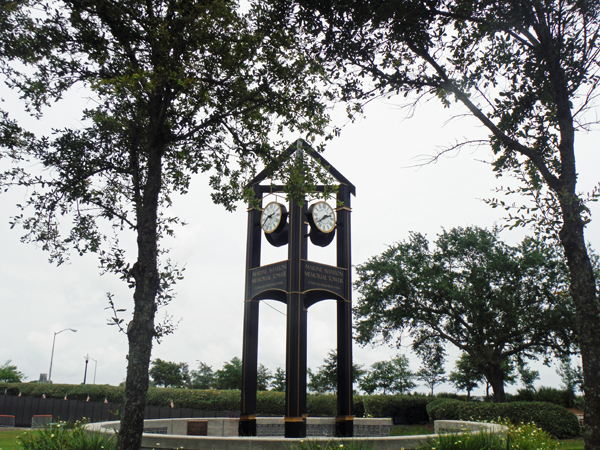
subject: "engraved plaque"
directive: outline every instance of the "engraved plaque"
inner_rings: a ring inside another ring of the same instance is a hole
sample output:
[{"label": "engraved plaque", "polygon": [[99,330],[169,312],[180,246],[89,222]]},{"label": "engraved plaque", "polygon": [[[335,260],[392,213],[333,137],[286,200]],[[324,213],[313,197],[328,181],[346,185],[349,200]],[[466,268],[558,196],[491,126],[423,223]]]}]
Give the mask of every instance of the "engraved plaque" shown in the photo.
[{"label": "engraved plaque", "polygon": [[250,270],[250,276],[249,297],[250,299],[259,294],[265,291],[274,289],[277,290],[286,291],[287,285],[288,261],[284,261],[277,263],[263,266]]},{"label": "engraved plaque", "polygon": [[333,266],[307,261],[302,261],[302,289],[304,292],[312,290],[322,290],[334,293],[345,299],[344,290],[347,273],[347,270]]},{"label": "engraved plaque", "polygon": [[208,428],[208,421],[187,421],[187,435],[194,436],[207,436]]}]

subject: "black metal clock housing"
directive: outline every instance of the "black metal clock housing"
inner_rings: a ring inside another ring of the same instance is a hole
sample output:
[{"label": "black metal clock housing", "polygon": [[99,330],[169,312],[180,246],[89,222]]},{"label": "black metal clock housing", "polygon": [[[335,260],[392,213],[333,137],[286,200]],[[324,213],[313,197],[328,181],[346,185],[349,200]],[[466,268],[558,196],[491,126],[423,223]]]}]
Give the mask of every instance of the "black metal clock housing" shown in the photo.
[{"label": "black metal clock housing", "polygon": [[275,202],[271,202],[265,206],[261,215],[261,227],[265,234],[267,240],[272,246],[279,247],[288,244],[288,228],[287,219],[288,213],[285,205]]},{"label": "black metal clock housing", "polygon": [[311,205],[307,213],[307,217],[310,228],[309,236],[312,243],[317,246],[324,247],[328,246],[333,240],[335,233],[336,221],[335,212],[329,204],[323,201],[320,201],[312,205]]}]

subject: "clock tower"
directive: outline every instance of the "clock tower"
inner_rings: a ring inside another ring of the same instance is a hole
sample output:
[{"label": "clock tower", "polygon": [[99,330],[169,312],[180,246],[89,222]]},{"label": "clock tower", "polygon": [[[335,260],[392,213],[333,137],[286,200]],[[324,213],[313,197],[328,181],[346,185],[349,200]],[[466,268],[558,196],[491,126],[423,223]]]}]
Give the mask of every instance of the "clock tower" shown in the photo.
[{"label": "clock tower", "polygon": [[[351,277],[351,196],[355,196],[355,186],[304,141],[300,139],[287,149],[284,156],[289,158],[297,151],[303,152],[318,162],[335,180],[337,191],[334,201],[319,200],[311,204],[307,201],[289,200],[287,204],[271,201],[263,205],[266,195],[284,191],[284,185],[262,184],[269,177],[266,170],[258,174],[249,184],[260,204],[248,210],[246,278],[244,305],[243,365],[241,410],[239,436],[256,436],[256,424],[259,304],[262,299],[277,300],[286,305],[286,351],[285,438],[305,437],[307,410],[307,311],[315,303],[326,300],[337,301],[337,357],[338,371],[336,433],[340,438],[353,436]],[[270,246],[288,246],[287,260],[261,266],[261,248],[263,235]],[[308,244],[327,248],[335,240],[336,265],[332,266],[308,260]],[[325,191],[325,185],[316,185],[316,193]]]}]

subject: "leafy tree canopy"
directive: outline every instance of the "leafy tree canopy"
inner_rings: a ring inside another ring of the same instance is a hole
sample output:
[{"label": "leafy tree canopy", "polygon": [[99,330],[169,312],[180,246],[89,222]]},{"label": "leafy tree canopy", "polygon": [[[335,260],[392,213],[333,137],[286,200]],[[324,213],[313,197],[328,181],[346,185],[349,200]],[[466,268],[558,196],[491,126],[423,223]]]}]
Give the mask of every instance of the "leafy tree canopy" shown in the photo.
[{"label": "leafy tree canopy", "polygon": [[512,247],[499,241],[497,230],[489,231],[475,227],[445,230],[435,242],[435,248],[431,249],[429,241],[420,233],[412,233],[409,240],[394,245],[380,255],[357,267],[358,278],[356,284],[360,297],[354,310],[357,320],[356,328],[358,341],[364,344],[380,338],[389,343],[394,343],[402,330],[410,330],[415,350],[424,345],[436,345],[441,342],[449,343],[469,354],[474,365],[482,372],[493,387],[496,400],[504,401],[504,371],[501,367],[513,357],[523,357],[568,349],[573,341],[574,321],[564,263],[554,248],[527,238],[520,245]]},{"label": "leafy tree canopy", "polygon": [[534,382],[540,378],[539,371],[529,368],[527,363],[523,362],[517,365],[517,369],[523,386],[525,390],[531,391],[535,391]]},{"label": "leafy tree canopy", "polygon": [[242,384],[242,360],[238,357],[233,357],[229,362],[225,362],[222,369],[215,371],[215,388],[221,390],[241,390]]},{"label": "leafy tree canopy", "polygon": [[280,367],[277,367],[274,373],[272,382],[271,383],[271,390],[279,392],[285,392],[286,384],[286,377],[285,370]]},{"label": "leafy tree canopy", "polygon": [[428,342],[417,349],[417,352],[422,362],[420,367],[416,374],[416,378],[424,383],[430,390],[430,395],[434,396],[434,388],[447,380],[444,367],[445,357],[445,350],[441,344]]},{"label": "leafy tree canopy", "polygon": [[187,363],[178,363],[162,360],[158,358],[152,362],[149,374],[156,386],[161,387],[165,387],[184,388],[190,381],[190,377],[188,365]]},{"label": "leafy tree canopy", "polygon": [[215,382],[215,375],[213,371],[211,366],[209,366],[203,362],[198,361],[198,369],[190,371],[190,389],[201,389],[205,390],[214,388]]},{"label": "leafy tree canopy", "polygon": [[478,387],[480,383],[484,381],[485,377],[474,365],[468,353],[462,353],[457,361],[455,361],[455,369],[449,375],[448,379],[455,387],[459,391],[466,390],[468,400],[470,399],[471,391]]},{"label": "leafy tree canopy", "polygon": [[[324,361],[324,364],[319,367],[316,373],[309,368],[307,372],[309,380],[307,386],[311,391],[319,393],[334,392],[337,390],[338,383],[337,376],[337,350],[330,350],[327,355]],[[352,371],[353,382],[359,382],[360,379],[365,372],[361,365],[353,364]]]},{"label": "leafy tree canopy", "polygon": [[408,358],[404,355],[400,355],[388,361],[378,361],[371,365],[359,382],[360,389],[369,395],[376,393],[387,394],[404,393],[413,389],[417,386],[413,381],[415,374],[410,371]]},{"label": "leafy tree canopy", "polygon": [[11,383],[17,383],[21,382],[26,378],[23,373],[17,370],[17,366],[11,364],[11,360],[7,360],[0,368],[0,382]]},{"label": "leafy tree canopy", "polygon": [[570,355],[565,355],[560,358],[559,366],[556,371],[561,379],[562,387],[569,392],[574,394],[576,389],[583,393],[583,374],[581,366],[572,367]]},{"label": "leafy tree canopy", "polygon": [[273,379],[273,375],[271,371],[267,367],[260,363],[257,368],[257,390],[262,391],[267,391],[271,385]]}]

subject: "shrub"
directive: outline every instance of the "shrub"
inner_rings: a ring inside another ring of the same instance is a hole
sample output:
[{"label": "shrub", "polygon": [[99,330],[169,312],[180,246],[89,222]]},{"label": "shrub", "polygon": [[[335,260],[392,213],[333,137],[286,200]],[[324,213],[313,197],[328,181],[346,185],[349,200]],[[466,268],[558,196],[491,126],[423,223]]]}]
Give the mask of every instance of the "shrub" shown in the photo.
[{"label": "shrub", "polygon": [[549,403],[539,402],[486,403],[466,402],[448,400],[432,404],[428,410],[431,420],[456,420],[497,421],[501,418],[515,424],[532,422],[555,438],[562,439],[575,437],[580,435],[579,423],[575,415],[563,407]]},{"label": "shrub", "polygon": [[307,396],[307,411],[309,416],[335,416],[337,413],[337,396],[329,394],[312,394]]},{"label": "shrub", "polygon": [[[442,397],[443,398],[437,398],[429,402],[426,407],[427,412],[430,423],[439,418],[435,416],[439,414],[445,415],[445,412],[438,412],[440,406],[449,403],[454,403],[460,400],[456,400]],[[440,411],[444,411],[443,407]],[[445,419],[448,420],[453,420],[451,419]]]},{"label": "shrub", "polygon": [[435,399],[431,397],[403,395],[373,395],[369,396],[360,396],[362,403],[365,416],[372,417],[394,417],[396,422],[411,424],[423,423],[428,421],[427,408],[427,404]]},{"label": "shrub", "polygon": [[306,440],[302,440],[298,443],[289,447],[290,450],[370,450],[373,448],[373,444],[367,441],[351,440],[331,440],[324,443],[315,440],[307,439]]},{"label": "shrub", "polygon": [[285,392],[266,391],[262,391],[257,393],[257,412],[260,414],[281,416],[285,414]]},{"label": "shrub", "polygon": [[469,434],[456,434],[452,433],[439,435],[438,438],[429,440],[423,445],[416,450],[479,450],[483,449],[488,450],[507,450],[506,445],[503,439],[495,434],[487,431],[481,431],[481,432]]},{"label": "shrub", "polygon": [[[454,393],[441,392],[435,395],[436,398],[453,399],[457,399],[457,400],[461,398],[462,397],[455,393]],[[464,396],[463,396],[463,397],[467,398]]]},{"label": "shrub", "polygon": [[559,444],[553,441],[547,433],[531,424],[526,424],[516,427],[510,426],[506,438],[488,431],[484,431],[473,433],[443,434],[421,446],[418,450],[531,450],[556,450],[560,448]]},{"label": "shrub", "polygon": [[353,396],[353,408],[355,417],[365,417],[365,413],[363,401],[363,397],[361,396],[355,396],[357,395]]},{"label": "shrub", "polygon": [[4,384],[0,384],[0,389],[5,389],[7,394],[12,395],[18,395],[20,392],[23,396],[40,397],[45,394],[47,398],[56,398],[61,399],[68,395],[68,399],[85,401],[88,397],[90,401],[94,401],[103,402],[106,398],[109,402],[120,403],[124,402],[124,388],[107,385],[79,385],[59,384],[37,383],[8,383]]},{"label": "shrub", "polygon": [[516,395],[510,396],[507,401],[535,401],[536,391],[527,389],[519,389]]},{"label": "shrub", "polygon": [[573,407],[575,396],[574,392],[571,390],[560,390],[555,388],[547,387],[540,387],[536,392],[534,397],[536,401],[547,402],[562,406],[566,408]]},{"label": "shrub", "polygon": [[551,437],[548,433],[533,424],[529,423],[516,427],[510,427],[508,435],[511,450],[512,449],[527,450],[542,450],[546,449],[550,450],[559,449],[560,445],[552,441]]},{"label": "shrub", "polygon": [[576,397],[572,390],[562,390],[550,387],[541,387],[535,391],[520,389],[517,394],[510,397],[509,401],[535,401],[552,403],[569,409],[575,405]]},{"label": "shrub", "polygon": [[167,388],[152,388],[148,390],[148,405],[157,406],[168,406],[172,400],[177,408],[186,408],[203,410],[208,411],[240,411],[240,391],[236,390],[198,390]]},{"label": "shrub", "polygon": [[38,430],[26,432],[22,435],[18,437],[18,441],[23,450],[114,450],[116,447],[116,438],[114,435],[110,436],[99,432],[89,432],[84,429],[84,423],[78,422],[72,425],[63,422]]},{"label": "shrub", "polygon": [[[174,402],[175,407],[212,411],[232,412],[240,410],[240,390],[202,390],[171,388],[148,388],[147,405],[165,407]],[[427,407],[428,402],[436,401],[434,397],[428,397],[420,395],[374,395],[372,396],[354,396],[354,416],[359,417],[369,416],[376,417],[392,417],[410,424],[428,422]],[[106,385],[74,385],[31,383],[0,383],[0,389],[6,389],[7,394],[16,395],[20,393],[24,396],[41,397],[43,393],[48,398],[62,399],[66,396],[72,400],[86,400],[102,402],[106,399],[111,403],[124,404],[124,388]],[[285,392],[264,391],[257,394],[257,414],[283,416],[285,409]],[[308,394],[307,399],[307,408],[309,416],[336,416],[337,396],[330,394]]]}]

